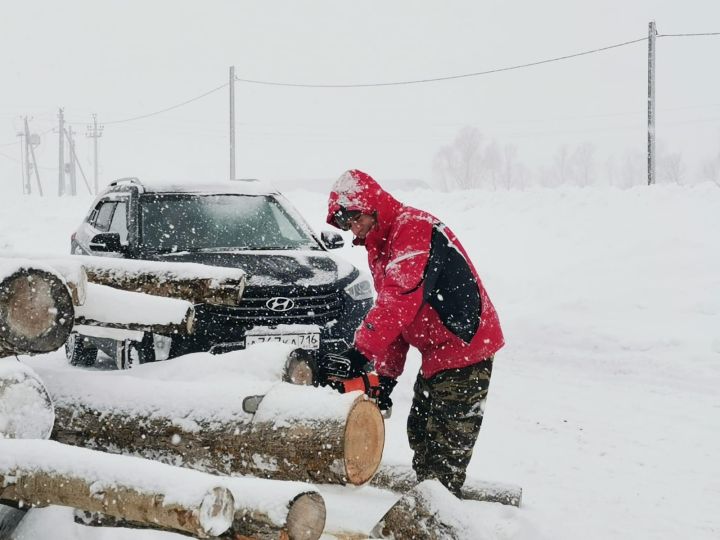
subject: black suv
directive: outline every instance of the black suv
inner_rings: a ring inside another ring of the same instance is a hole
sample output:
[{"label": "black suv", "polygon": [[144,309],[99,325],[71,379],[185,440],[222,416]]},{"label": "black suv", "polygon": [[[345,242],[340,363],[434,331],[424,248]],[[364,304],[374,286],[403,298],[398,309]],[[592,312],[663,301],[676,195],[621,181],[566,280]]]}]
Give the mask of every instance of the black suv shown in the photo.
[{"label": "black suv", "polygon": [[[266,341],[290,342],[307,351],[316,359],[350,346],[355,330],[372,303],[372,288],[368,277],[348,262],[328,252],[343,245],[343,238],[336,232],[323,232],[318,238],[302,217],[280,193],[255,180],[238,180],[219,185],[148,185],[133,177],[113,181],[96,200],[82,224],[71,237],[71,254],[120,257],[149,260],[198,263],[243,269],[249,275],[242,301],[235,307],[204,304],[196,305],[195,334],[185,338],[150,335],[144,339],[145,352],[137,362],[168,358],[199,351],[219,352],[242,348],[252,343]],[[74,334],[67,344],[68,359],[74,364],[94,362],[98,348],[117,360],[118,367],[129,367],[117,357],[121,348],[116,340]]]}]

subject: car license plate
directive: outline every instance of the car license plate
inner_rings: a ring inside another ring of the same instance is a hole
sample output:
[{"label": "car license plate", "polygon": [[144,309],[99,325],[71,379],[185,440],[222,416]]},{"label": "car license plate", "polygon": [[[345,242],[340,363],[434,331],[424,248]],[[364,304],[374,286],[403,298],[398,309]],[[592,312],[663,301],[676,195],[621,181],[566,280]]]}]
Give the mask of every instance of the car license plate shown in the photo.
[{"label": "car license plate", "polygon": [[305,333],[291,334],[286,334],[251,335],[246,335],[246,348],[257,343],[263,343],[276,342],[288,344],[304,349],[315,350],[319,349],[320,341],[320,337],[319,333]]}]

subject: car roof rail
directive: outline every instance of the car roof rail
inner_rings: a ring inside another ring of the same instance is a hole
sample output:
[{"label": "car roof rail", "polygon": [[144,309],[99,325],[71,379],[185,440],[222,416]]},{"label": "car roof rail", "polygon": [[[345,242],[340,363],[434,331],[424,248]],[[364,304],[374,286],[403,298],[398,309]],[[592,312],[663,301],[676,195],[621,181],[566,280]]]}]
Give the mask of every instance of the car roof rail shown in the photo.
[{"label": "car roof rail", "polygon": [[123,177],[110,182],[109,186],[112,187],[118,186],[122,184],[128,184],[135,185],[141,188],[145,188],[142,183],[137,177]]}]

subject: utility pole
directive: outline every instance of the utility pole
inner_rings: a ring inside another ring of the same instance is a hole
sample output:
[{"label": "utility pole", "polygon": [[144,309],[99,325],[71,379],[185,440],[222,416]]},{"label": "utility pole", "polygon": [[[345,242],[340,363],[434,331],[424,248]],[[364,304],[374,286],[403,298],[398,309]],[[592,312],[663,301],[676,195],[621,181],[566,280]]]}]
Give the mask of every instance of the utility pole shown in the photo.
[{"label": "utility pole", "polygon": [[104,127],[103,125],[98,125],[96,114],[93,114],[93,124],[87,126],[86,137],[93,138],[94,154],[94,194],[97,195],[99,191],[98,160],[98,140],[102,135]]},{"label": "utility pole", "polygon": [[234,100],[235,78],[235,67],[230,65],[229,72],[229,110],[230,126],[229,131],[230,149],[230,168],[229,175],[231,180],[235,180],[235,109]]},{"label": "utility pole", "polygon": [[[21,172],[22,174],[22,186],[23,194],[27,195],[31,194],[31,186],[29,178],[29,157],[25,128],[23,130],[17,133],[20,141]],[[24,123],[27,124],[27,117],[24,117]]]},{"label": "utility pole", "polygon": [[77,195],[76,172],[75,159],[72,157],[75,156],[75,145],[73,135],[74,135],[72,125],[71,125],[65,130],[65,134],[68,140],[68,145],[70,157],[68,164],[70,195],[75,196]]},{"label": "utility pole", "polygon": [[39,135],[35,134],[31,135],[29,129],[27,118],[25,117],[24,122],[26,149],[26,155],[31,155],[33,163],[31,165],[28,158],[27,168],[28,190],[30,189],[30,169],[34,170],[38,188],[38,192],[41,197],[43,196],[43,192],[38,170],[37,162],[34,151],[34,146],[40,143]]},{"label": "utility pole", "polygon": [[69,134],[66,132],[70,141],[70,155],[72,176],[73,194],[76,194],[76,172],[75,174],[76,166],[80,172],[88,191],[91,195],[93,192],[92,190],[75,151],[75,145],[74,140],[72,137],[72,129],[70,126],[70,130]]},{"label": "utility pole", "polygon": [[647,159],[648,185],[652,185],[656,183],[655,173],[656,169],[655,134],[655,63],[656,55],[655,51],[656,39],[657,34],[655,21],[650,21],[649,26],[648,53],[648,155]]},{"label": "utility pole", "polygon": [[64,146],[65,130],[63,109],[59,107],[59,115],[58,113],[59,125],[58,129],[59,135],[59,158],[58,167],[59,171],[58,184],[58,195],[61,196],[65,194],[65,169]]}]

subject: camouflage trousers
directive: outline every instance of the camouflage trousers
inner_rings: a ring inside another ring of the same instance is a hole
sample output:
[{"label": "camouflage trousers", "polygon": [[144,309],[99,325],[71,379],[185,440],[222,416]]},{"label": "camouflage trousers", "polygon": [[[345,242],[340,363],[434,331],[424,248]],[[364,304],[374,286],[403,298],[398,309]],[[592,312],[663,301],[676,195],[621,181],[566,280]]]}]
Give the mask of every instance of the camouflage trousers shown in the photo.
[{"label": "camouflage trousers", "polygon": [[441,371],[429,379],[424,379],[419,373],[414,386],[414,396],[407,424],[407,429],[410,446],[414,452],[413,466],[419,482],[431,478],[439,479],[451,492],[459,495],[481,426],[492,369],[493,357],[463,368]]}]

